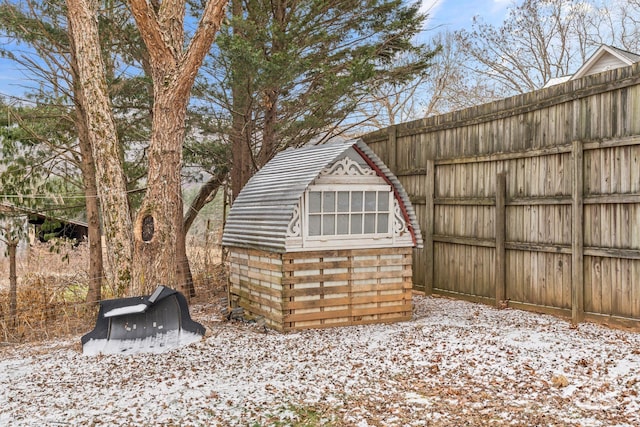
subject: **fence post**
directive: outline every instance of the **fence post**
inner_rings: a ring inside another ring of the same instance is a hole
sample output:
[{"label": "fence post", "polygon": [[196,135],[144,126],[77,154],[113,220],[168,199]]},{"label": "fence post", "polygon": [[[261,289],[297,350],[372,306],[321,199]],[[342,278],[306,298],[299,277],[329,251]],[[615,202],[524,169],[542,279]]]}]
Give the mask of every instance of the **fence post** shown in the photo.
[{"label": "fence post", "polygon": [[495,212],[495,247],[496,251],[495,260],[495,275],[496,279],[495,300],[496,307],[502,306],[503,302],[506,298],[506,260],[505,256],[506,214],[506,172],[499,172],[496,177]]},{"label": "fence post", "polygon": [[397,126],[392,124],[387,130],[388,134],[387,153],[388,159],[387,166],[394,174],[398,174],[397,165]]},{"label": "fence post", "polygon": [[581,141],[573,141],[572,152],[572,168],[573,172],[572,181],[573,185],[572,190],[572,282],[572,296],[571,300],[572,312],[572,323],[576,324],[584,320],[584,243],[583,218],[584,214],[583,195],[584,187],[583,182],[584,178],[583,173],[583,145]]},{"label": "fence post", "polygon": [[423,223],[425,228],[422,230],[424,238],[423,240],[425,255],[425,294],[430,296],[433,292],[434,282],[434,252],[433,241],[434,207],[435,181],[435,164],[434,160],[426,160],[425,183],[425,220]]}]

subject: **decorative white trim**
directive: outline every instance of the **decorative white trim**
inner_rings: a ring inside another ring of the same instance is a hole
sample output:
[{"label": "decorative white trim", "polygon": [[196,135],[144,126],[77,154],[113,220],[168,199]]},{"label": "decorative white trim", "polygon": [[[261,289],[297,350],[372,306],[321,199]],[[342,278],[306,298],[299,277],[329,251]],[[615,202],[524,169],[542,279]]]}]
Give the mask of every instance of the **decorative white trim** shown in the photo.
[{"label": "decorative white trim", "polygon": [[346,157],[341,160],[336,162],[329,167],[322,170],[319,175],[321,177],[329,175],[340,176],[377,176],[374,170],[368,168],[363,168],[360,164],[348,157]]},{"label": "decorative white trim", "polygon": [[301,225],[300,206],[299,202],[295,207],[293,212],[293,216],[288,226],[287,231],[287,237],[301,237]]},{"label": "decorative white trim", "polygon": [[394,213],[393,230],[394,236],[401,236],[408,231],[407,225],[404,217],[398,203],[394,196],[393,200],[394,204]]},{"label": "decorative white trim", "polygon": [[[287,227],[286,244],[287,250],[313,250],[324,249],[328,250],[354,248],[385,247],[396,247],[413,246],[411,235],[407,222],[402,212],[400,204],[387,184],[345,184],[343,180],[340,186],[333,184],[318,184],[309,186],[294,209],[292,217]],[[380,191],[383,185],[388,189],[390,200],[393,204],[389,212],[389,232],[384,234],[350,235],[308,236],[308,212],[308,199],[307,194],[311,191]],[[357,173],[358,169],[362,172],[362,168],[350,169],[349,163],[352,167],[355,162],[344,162],[343,167],[337,168],[341,173]]]}]

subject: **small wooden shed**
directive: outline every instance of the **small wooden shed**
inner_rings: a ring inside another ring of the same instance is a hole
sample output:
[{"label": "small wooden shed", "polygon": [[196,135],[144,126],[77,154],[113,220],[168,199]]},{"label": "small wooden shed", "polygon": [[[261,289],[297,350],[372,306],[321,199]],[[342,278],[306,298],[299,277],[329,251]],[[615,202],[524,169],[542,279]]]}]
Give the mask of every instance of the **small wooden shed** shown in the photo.
[{"label": "small wooden shed", "polygon": [[409,320],[412,315],[412,247],[422,247],[421,233],[410,201],[399,181],[365,143],[358,139],[287,150],[278,154],[249,181],[235,200],[225,226],[222,242],[229,254],[229,299],[232,307],[242,307],[251,316],[263,316],[268,326],[280,331]]}]

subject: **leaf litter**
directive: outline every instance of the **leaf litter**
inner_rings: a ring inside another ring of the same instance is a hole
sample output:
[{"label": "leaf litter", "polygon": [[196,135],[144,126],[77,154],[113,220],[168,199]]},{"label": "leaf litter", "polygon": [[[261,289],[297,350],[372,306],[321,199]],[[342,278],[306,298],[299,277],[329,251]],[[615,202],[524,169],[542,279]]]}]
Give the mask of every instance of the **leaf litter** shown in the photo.
[{"label": "leaf litter", "polygon": [[78,338],[0,348],[0,425],[23,426],[97,425],[114,426],[143,425],[192,426],[473,426],[494,425],[563,426],[640,426],[640,334],[587,323],[574,327],[567,321],[555,317],[510,309],[501,309],[452,299],[415,295],[413,320],[408,322],[311,330],[282,334],[240,322],[227,322],[211,307],[193,306],[192,317],[207,326],[207,333],[202,341],[161,354],[83,356]]}]

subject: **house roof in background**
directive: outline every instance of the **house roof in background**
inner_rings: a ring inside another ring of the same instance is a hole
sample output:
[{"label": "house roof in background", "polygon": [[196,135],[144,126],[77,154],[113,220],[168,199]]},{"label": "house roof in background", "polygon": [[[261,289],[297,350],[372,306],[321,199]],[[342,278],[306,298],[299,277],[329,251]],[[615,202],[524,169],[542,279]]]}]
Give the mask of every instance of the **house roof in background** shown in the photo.
[{"label": "house roof in background", "polygon": [[0,202],[0,212],[7,213],[12,213],[20,215],[26,215],[32,218],[36,218],[43,221],[47,219],[54,220],[80,227],[88,228],[88,223],[86,222],[70,219],[57,217],[46,214],[46,213],[31,209],[14,205],[10,203],[4,202]]},{"label": "house roof in background", "polygon": [[[599,72],[630,65],[636,62],[640,61],[640,55],[635,54],[609,45],[601,45],[596,51],[580,68],[570,79],[575,79],[594,73],[591,71]],[[605,65],[601,63],[606,62],[608,63]]]},{"label": "house roof in background", "polygon": [[545,88],[593,74],[606,71],[617,68],[628,66],[640,61],[640,55],[620,49],[616,47],[607,45],[601,45],[594,53],[574,74],[560,77],[552,78],[544,85]]}]

